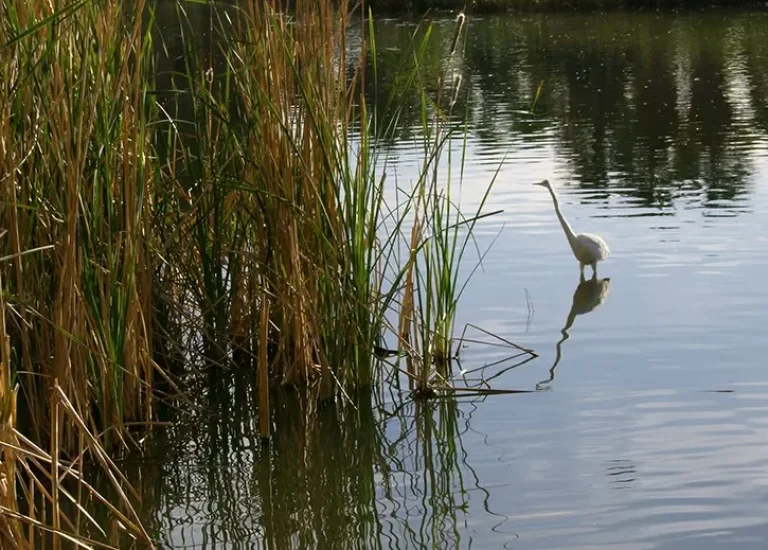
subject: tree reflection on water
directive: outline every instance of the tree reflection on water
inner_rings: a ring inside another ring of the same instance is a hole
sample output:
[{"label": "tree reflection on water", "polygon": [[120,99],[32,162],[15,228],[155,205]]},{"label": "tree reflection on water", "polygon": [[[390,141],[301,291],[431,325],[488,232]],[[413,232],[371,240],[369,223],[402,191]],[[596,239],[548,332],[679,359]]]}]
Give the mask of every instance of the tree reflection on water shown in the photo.
[{"label": "tree reflection on water", "polygon": [[[699,207],[721,209],[726,201],[740,201],[748,191],[752,168],[749,150],[765,137],[768,121],[766,102],[768,63],[766,40],[768,13],[711,11],[674,14],[668,13],[553,14],[526,16],[501,16],[471,19],[461,63],[454,62],[467,89],[454,112],[469,115],[469,133],[477,154],[490,156],[516,144],[530,148],[550,146],[552,139],[558,156],[567,161],[572,179],[579,186],[614,193],[637,207],[666,209],[679,197],[699,201]],[[393,76],[405,52],[398,50],[412,28],[394,21],[378,23],[377,46],[384,53],[378,64],[377,96],[384,102],[395,83]],[[434,28],[433,55],[424,58],[435,75],[445,61],[451,37],[451,22]],[[418,132],[419,112],[415,96],[410,119],[401,120],[402,131],[393,140],[409,140]],[[541,90],[533,115],[520,114],[529,109],[541,83]],[[367,79],[370,95],[375,95],[373,79]]]}]

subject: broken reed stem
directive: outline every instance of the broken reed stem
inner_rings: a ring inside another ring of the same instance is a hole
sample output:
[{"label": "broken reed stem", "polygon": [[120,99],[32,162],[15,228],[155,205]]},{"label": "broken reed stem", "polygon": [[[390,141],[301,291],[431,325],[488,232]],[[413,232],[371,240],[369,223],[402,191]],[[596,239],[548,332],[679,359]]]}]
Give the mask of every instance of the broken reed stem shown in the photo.
[{"label": "broken reed stem", "polygon": [[90,453],[94,455],[119,497],[121,503],[131,516],[130,522],[126,517],[127,527],[131,527],[134,535],[141,539],[144,544],[151,550],[155,550],[155,546],[144,526],[129,497],[123,488],[123,484],[128,485],[128,490],[134,492],[132,488],[115,464],[110,458],[98,439],[91,433],[84,421],[75,409],[67,396],[60,386],[56,385],[54,391],[58,398],[58,402],[68,414],[70,419],[85,437]]},{"label": "broken reed stem", "polygon": [[58,379],[54,379],[54,386],[50,396],[52,413],[51,442],[50,446],[52,459],[50,464],[51,472],[52,495],[51,502],[52,526],[53,530],[52,541],[53,550],[60,550],[60,541],[58,533],[61,531],[61,514],[59,498],[60,481],[59,474],[60,452],[60,435],[59,431],[60,423],[60,417],[59,400],[55,390],[59,388]]},{"label": "broken reed stem", "polygon": [[266,288],[262,292],[261,309],[258,365],[259,415],[259,423],[260,435],[263,441],[268,441],[270,438],[270,412],[268,348],[269,340],[269,307],[270,301]]},{"label": "broken reed stem", "polygon": [[399,328],[398,349],[399,355],[405,354],[409,386],[410,391],[414,389],[414,382],[417,378],[415,373],[410,334],[411,326],[414,315],[414,308],[413,263],[408,268],[405,283],[403,301],[401,308],[399,320]]},{"label": "broken reed stem", "polygon": [[[6,308],[2,278],[0,271],[0,404],[2,415],[0,419],[0,442],[13,444],[13,432],[16,420],[16,391],[11,385],[10,354],[10,339],[6,329]],[[16,481],[17,459],[16,454],[12,447],[6,445],[0,453],[0,505],[7,506],[11,513],[15,513],[17,509]],[[18,521],[11,520],[4,514],[0,513],[0,540],[3,548],[8,547],[25,548],[23,531]]]}]

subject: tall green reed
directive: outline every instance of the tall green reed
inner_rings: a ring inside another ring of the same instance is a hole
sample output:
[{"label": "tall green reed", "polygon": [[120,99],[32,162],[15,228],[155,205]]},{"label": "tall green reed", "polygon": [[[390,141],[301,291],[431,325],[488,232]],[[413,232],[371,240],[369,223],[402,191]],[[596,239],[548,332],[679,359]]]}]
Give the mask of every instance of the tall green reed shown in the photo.
[{"label": "tall green reed", "polygon": [[[25,406],[37,421],[47,418],[47,397],[56,381],[71,395],[91,427],[121,426],[126,418],[142,418],[152,414],[148,386],[152,380],[150,313],[151,268],[148,248],[151,244],[148,213],[152,173],[148,166],[147,118],[152,114],[146,100],[143,72],[146,42],[141,23],[142,1],[130,13],[119,4],[98,7],[83,3],[74,15],[65,8],[56,13],[48,3],[5,2],[2,9],[3,36],[13,38],[4,46],[5,124],[1,224],[9,230],[4,246],[16,257],[4,266],[8,306],[15,314],[7,328],[22,368],[18,369]],[[25,250],[51,248],[36,255],[22,255]]]},{"label": "tall green reed", "polygon": [[[408,212],[407,261],[401,263],[399,275],[403,281],[397,329],[399,348],[406,357],[406,368],[410,388],[421,394],[431,395],[437,390],[453,390],[448,380],[451,360],[459,352],[454,346],[454,333],[459,300],[469,279],[482,261],[483,253],[478,250],[478,261],[462,282],[461,278],[467,253],[476,244],[473,237],[475,226],[483,218],[494,215],[499,211],[486,212],[485,207],[495,179],[490,182],[477,202],[473,213],[466,215],[461,205],[467,142],[466,115],[454,111],[459,96],[464,93],[458,59],[462,56],[465,18],[463,13],[458,16],[452,38],[437,71],[430,71],[435,80],[434,85],[424,81],[425,52],[433,27],[427,24],[421,31],[423,38],[413,49],[414,79],[420,108],[422,161],[417,180],[407,196],[404,211]],[[404,222],[398,228],[398,232],[406,233]]]}]

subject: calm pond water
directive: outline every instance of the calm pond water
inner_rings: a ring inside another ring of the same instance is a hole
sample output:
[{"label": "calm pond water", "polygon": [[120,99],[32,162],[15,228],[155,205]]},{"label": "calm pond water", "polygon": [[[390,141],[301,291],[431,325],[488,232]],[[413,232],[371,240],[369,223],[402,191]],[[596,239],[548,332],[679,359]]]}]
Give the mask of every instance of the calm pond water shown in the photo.
[{"label": "calm pond water", "polygon": [[[536,359],[504,372],[520,358],[492,365],[511,354],[508,349],[470,343],[463,352],[462,367],[469,370],[486,365],[495,387],[538,392],[392,406],[382,413],[324,408],[308,426],[300,400],[277,404],[282,428],[268,450],[259,446],[252,387],[235,373],[218,381],[207,400],[216,415],[206,414],[168,430],[153,447],[153,463],[141,467],[145,515],[164,548],[230,549],[341,548],[679,549],[764,548],[768,539],[768,293],[768,13],[719,11],[711,13],[501,16],[470,20],[465,53],[455,62],[469,96],[457,105],[469,113],[469,141],[462,202],[471,210],[504,158],[488,209],[502,208],[505,213],[484,221],[478,233],[481,249],[499,236],[463,297],[461,318],[539,353]],[[555,217],[547,192],[531,183],[549,178],[575,231],[595,232],[607,240],[614,255],[598,269],[609,281],[579,287],[578,268]],[[407,187],[418,163],[418,120],[406,122],[390,153],[391,171]],[[381,87],[412,27],[392,19],[378,23]],[[438,42],[428,58],[439,68],[453,34],[452,21],[437,25]],[[518,113],[530,107],[539,83],[544,83],[532,117]]]}]

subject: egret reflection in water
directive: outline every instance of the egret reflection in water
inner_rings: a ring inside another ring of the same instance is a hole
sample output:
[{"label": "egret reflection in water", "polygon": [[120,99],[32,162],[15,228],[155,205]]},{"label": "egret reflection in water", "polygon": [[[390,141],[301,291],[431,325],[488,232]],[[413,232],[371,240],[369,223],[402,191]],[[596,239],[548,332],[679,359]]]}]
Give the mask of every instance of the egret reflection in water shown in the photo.
[{"label": "egret reflection in water", "polygon": [[565,325],[561,331],[562,337],[556,344],[556,357],[552,366],[549,371],[549,377],[536,385],[536,389],[548,389],[548,384],[554,381],[555,371],[562,357],[562,345],[570,336],[568,331],[572,326],[577,316],[586,314],[603,304],[609,294],[610,286],[610,278],[605,278],[601,279],[593,278],[586,280],[582,276],[573,296],[572,305],[566,321]]}]

